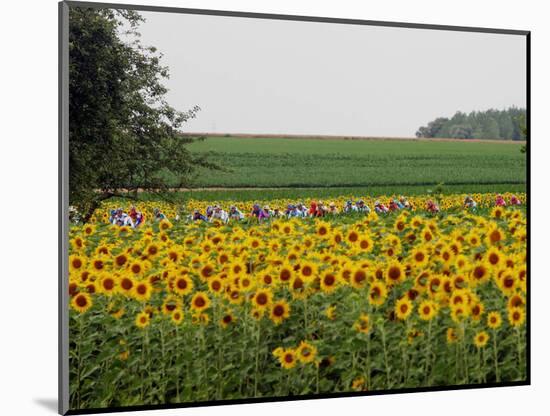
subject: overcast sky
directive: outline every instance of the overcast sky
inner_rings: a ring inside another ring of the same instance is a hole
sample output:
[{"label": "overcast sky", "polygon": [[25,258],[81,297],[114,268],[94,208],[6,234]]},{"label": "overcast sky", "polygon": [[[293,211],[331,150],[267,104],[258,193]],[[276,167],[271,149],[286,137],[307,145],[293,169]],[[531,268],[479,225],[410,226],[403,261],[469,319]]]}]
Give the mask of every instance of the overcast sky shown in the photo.
[{"label": "overcast sky", "polygon": [[157,47],[164,55],[162,62],[170,68],[170,79],[164,83],[169,89],[168,102],[182,112],[196,104],[203,108],[197,118],[186,124],[182,130],[196,132],[352,135],[369,136],[412,137],[420,126],[439,116],[451,116],[458,110],[466,112],[491,108],[503,109],[511,106],[524,107],[526,91],[526,52],[524,36],[427,30],[227,17],[141,12],[146,21],[140,28],[144,45]]}]

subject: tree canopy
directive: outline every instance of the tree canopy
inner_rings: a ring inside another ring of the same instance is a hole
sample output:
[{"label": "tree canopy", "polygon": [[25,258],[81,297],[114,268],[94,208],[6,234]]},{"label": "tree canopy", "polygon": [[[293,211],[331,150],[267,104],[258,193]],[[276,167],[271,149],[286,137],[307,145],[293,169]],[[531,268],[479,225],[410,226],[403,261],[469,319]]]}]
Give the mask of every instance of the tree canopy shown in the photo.
[{"label": "tree canopy", "polygon": [[217,168],[206,160],[206,155],[197,156],[190,153],[185,146],[197,139],[183,136],[178,129],[184,123],[195,116],[200,109],[197,105],[185,112],[177,111],[165,101],[166,88],[161,82],[169,76],[168,68],[161,65],[160,61],[162,56],[154,47],[145,47],[140,43],[138,28],[143,19],[137,12],[124,10],[79,8],[71,7],[69,14],[69,194],[70,204],[74,206],[86,217],[98,206],[101,201],[114,196],[136,196],[138,189],[154,192],[165,191],[168,187],[165,178],[168,173],[172,181],[177,178],[178,186],[188,186],[197,166]]},{"label": "tree canopy", "polygon": [[498,110],[492,109],[485,111],[474,111],[469,113],[457,112],[450,118],[440,117],[430,122],[425,126],[420,127],[416,133],[416,137],[431,138],[485,139],[518,140],[525,139],[521,129],[522,121],[525,116],[525,109],[512,107],[504,110]]}]

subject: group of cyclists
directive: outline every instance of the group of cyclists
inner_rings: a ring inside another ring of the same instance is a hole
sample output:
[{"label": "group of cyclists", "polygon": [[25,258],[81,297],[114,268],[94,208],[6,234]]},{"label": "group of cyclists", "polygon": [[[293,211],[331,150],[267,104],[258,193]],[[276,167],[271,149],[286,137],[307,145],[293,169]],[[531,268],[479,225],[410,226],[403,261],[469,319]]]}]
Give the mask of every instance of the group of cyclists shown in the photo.
[{"label": "group of cyclists", "polygon": [[[196,209],[186,218],[190,221],[212,222],[217,221],[224,223],[231,221],[240,221],[246,218],[254,218],[261,222],[274,218],[302,218],[321,217],[340,214],[361,213],[367,214],[371,213],[371,209],[364,200],[360,199],[356,201],[348,200],[340,211],[334,202],[326,204],[322,201],[311,201],[308,208],[303,202],[289,203],[284,211],[278,208],[271,209],[269,205],[254,204],[251,211],[246,215],[236,205],[231,205],[227,211],[218,205],[208,206],[204,214],[200,210]],[[143,224],[145,220],[145,215],[132,206],[128,213],[119,208],[110,212],[109,222],[114,225],[136,228]],[[405,196],[390,199],[386,205],[379,200],[374,201],[374,211],[378,214],[385,214],[401,210],[413,210],[414,206]],[[463,201],[463,207],[473,211],[477,210],[477,203],[472,196],[468,194]],[[435,214],[440,212],[439,205],[431,199],[426,202],[425,208],[428,213]],[[167,218],[158,208],[154,208],[153,213],[153,221],[159,221]],[[501,194],[497,194],[495,200],[495,206],[502,207],[508,205]],[[511,195],[509,205],[521,205],[522,203],[517,196]],[[175,220],[180,220],[178,215]]]},{"label": "group of cyclists", "polygon": [[[132,206],[127,214],[122,208],[118,208],[110,211],[109,222],[111,224],[119,226],[128,226],[133,228],[137,228],[145,222],[145,217],[143,213],[137,210],[135,206]],[[159,210],[161,209],[155,208],[153,212],[153,217],[154,221],[159,221],[163,219],[166,219],[166,215]]]}]

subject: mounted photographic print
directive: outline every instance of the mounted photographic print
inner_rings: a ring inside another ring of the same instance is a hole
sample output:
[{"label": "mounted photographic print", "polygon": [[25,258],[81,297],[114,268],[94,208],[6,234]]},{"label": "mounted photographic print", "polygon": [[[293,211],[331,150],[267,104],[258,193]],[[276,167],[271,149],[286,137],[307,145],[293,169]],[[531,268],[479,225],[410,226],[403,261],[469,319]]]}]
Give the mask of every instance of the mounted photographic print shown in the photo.
[{"label": "mounted photographic print", "polygon": [[60,413],[68,414],[351,396],[529,384],[529,32],[522,31],[93,3],[60,2]]}]

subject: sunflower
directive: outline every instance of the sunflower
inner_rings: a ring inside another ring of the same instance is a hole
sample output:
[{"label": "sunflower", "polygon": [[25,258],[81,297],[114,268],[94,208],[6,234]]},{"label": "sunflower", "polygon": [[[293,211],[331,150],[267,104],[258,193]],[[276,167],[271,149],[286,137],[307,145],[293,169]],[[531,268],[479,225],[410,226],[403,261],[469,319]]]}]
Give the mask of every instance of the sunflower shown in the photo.
[{"label": "sunflower", "polygon": [[341,244],[344,240],[344,237],[342,233],[336,230],[334,230],[331,235],[330,238],[330,240],[333,246],[337,246]]},{"label": "sunflower", "polygon": [[298,360],[305,364],[313,362],[315,360],[317,353],[317,348],[313,345],[305,341],[301,341],[300,344],[296,350],[296,355],[297,353]]},{"label": "sunflower", "polygon": [[237,259],[229,263],[228,268],[228,269],[230,276],[235,277],[240,276],[245,273],[246,273],[247,269],[247,267],[245,263]]},{"label": "sunflower", "polygon": [[364,389],[365,385],[365,378],[361,376],[356,378],[352,381],[352,387],[351,385],[352,390],[361,391]]},{"label": "sunflower", "polygon": [[184,316],[184,315],[182,310],[178,308],[179,309],[174,309],[171,314],[171,322],[175,324],[175,325],[179,325],[183,322]]},{"label": "sunflower", "polygon": [[284,349],[281,347],[277,347],[272,351],[272,355],[278,358],[284,353]]},{"label": "sunflower", "polygon": [[250,311],[250,316],[257,321],[261,320],[264,316],[265,314],[265,310],[256,308],[252,308]]},{"label": "sunflower", "polygon": [[494,207],[491,212],[491,216],[497,219],[501,219],[504,213],[504,209],[502,207],[498,206],[496,207]]},{"label": "sunflower", "polygon": [[368,315],[363,313],[359,316],[359,317],[357,321],[355,322],[354,327],[355,330],[361,333],[368,334],[371,328],[370,319]]},{"label": "sunflower", "polygon": [[145,266],[143,262],[139,260],[134,260],[129,266],[129,270],[135,275],[137,276],[143,274],[145,271]]},{"label": "sunflower", "polygon": [[469,292],[464,289],[455,289],[451,294],[449,300],[451,307],[458,306],[466,305],[468,303],[469,299],[468,293]]},{"label": "sunflower", "polygon": [[497,248],[495,247],[491,247],[487,252],[485,256],[487,262],[491,267],[496,268],[502,265],[504,261],[504,256],[501,251]]},{"label": "sunflower", "polygon": [[178,263],[180,259],[181,254],[180,253],[177,249],[173,248],[169,250],[166,255],[167,255],[168,260],[172,262],[173,263]]},{"label": "sunflower", "polygon": [[114,263],[117,267],[121,268],[126,266],[129,259],[127,254],[125,253],[121,253],[114,258]]},{"label": "sunflower", "polygon": [[484,262],[477,262],[473,267],[470,273],[471,281],[472,282],[476,284],[480,284],[486,282],[489,278],[490,275],[489,268]]},{"label": "sunflower", "polygon": [[273,297],[273,292],[269,289],[258,289],[252,298],[252,302],[255,308],[263,310],[267,309],[271,305]]},{"label": "sunflower", "polygon": [[433,240],[434,236],[432,230],[429,228],[427,227],[422,231],[421,235],[424,242],[427,243]]},{"label": "sunflower", "polygon": [[497,329],[501,326],[502,322],[502,318],[499,312],[493,311],[494,312],[489,312],[487,316],[487,326],[491,329],[495,330]]},{"label": "sunflower", "polygon": [[289,283],[292,279],[294,275],[294,270],[290,263],[286,262],[280,266],[280,267],[278,271],[278,278],[281,283]]},{"label": "sunflower", "polygon": [[137,300],[142,302],[147,301],[148,301],[151,296],[153,290],[151,285],[148,280],[144,280],[142,281],[136,282],[136,283],[133,288],[133,297]]},{"label": "sunflower", "polygon": [[412,250],[411,255],[412,262],[415,266],[419,267],[423,267],[428,263],[429,259],[428,252],[427,254],[426,250],[420,247],[417,247]]},{"label": "sunflower", "polygon": [[362,252],[365,253],[370,252],[373,250],[374,244],[371,238],[367,235],[362,235],[356,244],[358,249]]},{"label": "sunflower", "polygon": [[490,337],[488,333],[485,331],[481,331],[474,335],[474,343],[477,348],[482,348],[486,346]]},{"label": "sunflower", "polygon": [[88,235],[88,236],[94,233],[96,229],[96,226],[89,224],[87,224],[84,228],[83,230],[84,234]]},{"label": "sunflower", "polygon": [[336,319],[336,307],[335,305],[331,305],[325,309],[325,314],[328,319],[332,321]]},{"label": "sunflower", "polygon": [[525,306],[525,301],[524,297],[519,294],[515,294],[509,298],[508,303],[508,308],[520,307]]},{"label": "sunflower", "polygon": [[394,225],[394,230],[400,233],[401,232],[403,232],[406,226],[406,217],[404,216],[398,216],[400,217],[396,218]]},{"label": "sunflower", "polygon": [[327,293],[331,293],[337,288],[338,284],[339,283],[337,274],[329,270],[326,270],[322,275],[320,281],[320,287],[323,292]]},{"label": "sunflower", "polygon": [[317,265],[315,263],[308,261],[306,261],[301,264],[299,271],[300,276],[306,281],[310,281],[317,275],[318,269]]},{"label": "sunflower", "polygon": [[443,246],[440,251],[439,255],[442,261],[446,264],[450,264],[453,260],[455,256],[454,252],[453,251],[450,246]]},{"label": "sunflower", "polygon": [[234,288],[232,288],[225,292],[225,297],[231,304],[236,305],[240,305],[243,301],[244,300],[243,296],[239,290]]},{"label": "sunflower", "polygon": [[162,219],[159,223],[159,229],[162,230],[166,230],[170,228],[172,228],[173,225],[166,219]]},{"label": "sunflower", "polygon": [[296,352],[292,349],[285,349],[278,357],[280,363],[282,367],[288,370],[288,369],[292,369],[296,364],[297,360],[296,356]]},{"label": "sunflower", "polygon": [[71,305],[76,311],[80,313],[84,313],[88,310],[90,309],[93,304],[92,300],[89,294],[87,293],[81,293],[83,292],[76,294],[71,300]]},{"label": "sunflower", "polygon": [[512,296],[515,292],[518,285],[517,279],[515,274],[507,269],[497,278],[497,283],[501,291],[507,296]]},{"label": "sunflower", "polygon": [[224,329],[231,325],[235,323],[236,319],[234,315],[229,311],[228,310],[220,319],[220,324]]},{"label": "sunflower", "polygon": [[159,254],[160,250],[159,244],[151,243],[144,249],[144,254],[148,256],[149,257],[154,257]]},{"label": "sunflower", "polygon": [[196,313],[200,313],[209,308],[210,306],[210,300],[208,296],[205,292],[200,291],[195,293],[191,300],[191,309]]},{"label": "sunflower", "polygon": [[353,229],[352,229],[348,231],[345,238],[348,243],[354,244],[358,242],[359,238],[359,234],[357,230]]},{"label": "sunflower", "polygon": [[203,325],[205,326],[209,324],[210,320],[210,316],[206,313],[196,313],[192,315],[191,320],[192,324],[195,325]]},{"label": "sunflower", "polygon": [[453,322],[458,323],[460,323],[467,318],[470,314],[470,308],[465,304],[458,304],[456,305],[451,305],[450,312],[450,316]]},{"label": "sunflower", "polygon": [[402,264],[393,260],[388,266],[386,270],[386,281],[389,285],[393,285],[401,283],[405,278],[405,271]]},{"label": "sunflower", "polygon": [[476,304],[471,305],[470,309],[470,313],[473,320],[478,322],[481,318],[483,314],[485,309],[483,303],[479,302],[474,303]]},{"label": "sunflower", "polygon": [[497,245],[501,243],[501,242],[504,238],[504,233],[500,230],[496,224],[490,226],[487,232],[486,237],[486,242],[488,246],[493,245]]},{"label": "sunflower", "polygon": [[190,293],[193,289],[194,285],[192,281],[188,275],[179,275],[181,276],[176,276],[173,283],[173,290],[176,294],[181,295],[185,295]]},{"label": "sunflower", "polygon": [[364,287],[367,284],[368,278],[366,270],[360,267],[359,267],[355,269],[354,269],[350,277],[350,282],[352,286],[356,289],[360,289]]},{"label": "sunflower", "polygon": [[85,240],[78,236],[73,239],[70,240],[70,243],[75,250],[79,250],[83,249],[86,245],[86,244]]},{"label": "sunflower", "polygon": [[316,235],[317,235],[321,238],[326,238],[330,236],[331,228],[330,224],[328,222],[322,221],[318,221],[315,228],[316,230]]},{"label": "sunflower", "polygon": [[437,304],[433,301],[429,300],[425,300],[420,303],[420,304],[418,308],[418,312],[421,319],[426,321],[431,320],[436,316],[438,308],[437,309]]},{"label": "sunflower", "polygon": [[397,301],[395,307],[395,314],[398,319],[405,320],[411,315],[413,309],[411,299],[410,301],[408,297],[404,296]]},{"label": "sunflower", "polygon": [[446,332],[446,339],[448,344],[451,344],[456,342],[459,338],[458,334],[455,328],[449,327]]},{"label": "sunflower", "polygon": [[99,285],[100,293],[104,294],[105,295],[110,296],[117,291],[117,282],[115,278],[113,276],[105,274],[105,275],[101,276],[100,280],[99,281]]},{"label": "sunflower", "polygon": [[105,257],[96,257],[92,259],[91,264],[92,269],[97,272],[101,272],[105,270],[107,266]]},{"label": "sunflower", "polygon": [[69,268],[70,272],[77,272],[82,270],[85,269],[86,265],[86,258],[83,256],[77,254],[69,256]]},{"label": "sunflower", "polygon": [[182,305],[182,301],[177,297],[173,295],[169,295],[164,298],[164,300],[162,306],[162,310],[163,314],[167,315],[171,315],[175,310],[180,309],[181,309]]},{"label": "sunflower", "polygon": [[386,299],[388,293],[386,285],[380,281],[374,281],[371,285],[369,289],[368,295],[369,303],[374,306],[379,306],[383,305]]},{"label": "sunflower", "polygon": [[472,247],[478,247],[481,243],[481,239],[480,235],[475,232],[471,232],[467,235],[466,240]]},{"label": "sunflower", "polygon": [[523,308],[519,307],[511,307],[513,308],[508,308],[508,318],[509,322],[512,326],[517,327],[521,326],[525,321],[525,311]]},{"label": "sunflower", "polygon": [[421,272],[416,276],[414,286],[417,291],[421,293],[425,292],[429,287],[429,284],[432,276],[431,276],[429,271],[425,270]]},{"label": "sunflower", "polygon": [[208,286],[210,291],[218,294],[222,292],[224,288],[222,280],[218,277],[212,277],[208,282]]},{"label": "sunflower", "polygon": [[202,266],[199,271],[199,275],[202,280],[206,281],[215,274],[215,265],[209,262],[208,262]]},{"label": "sunflower", "polygon": [[238,286],[241,291],[248,291],[252,290],[255,286],[255,281],[253,281],[249,275],[244,275],[239,278],[238,282]]},{"label": "sunflower", "polygon": [[271,308],[270,315],[270,319],[277,325],[282,324],[283,320],[289,318],[290,314],[290,306],[285,300],[281,300],[274,303]]},{"label": "sunflower", "polygon": [[142,329],[146,327],[150,324],[150,316],[147,312],[143,311],[144,312],[141,312],[137,315],[135,320],[135,324],[138,328]]},{"label": "sunflower", "polygon": [[350,263],[345,263],[347,264],[343,264],[342,268],[340,270],[339,274],[342,281],[345,282],[349,283],[353,274],[354,270]]}]

